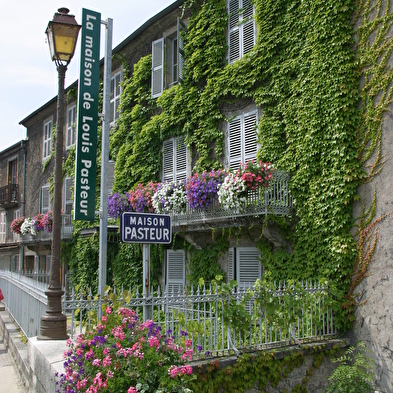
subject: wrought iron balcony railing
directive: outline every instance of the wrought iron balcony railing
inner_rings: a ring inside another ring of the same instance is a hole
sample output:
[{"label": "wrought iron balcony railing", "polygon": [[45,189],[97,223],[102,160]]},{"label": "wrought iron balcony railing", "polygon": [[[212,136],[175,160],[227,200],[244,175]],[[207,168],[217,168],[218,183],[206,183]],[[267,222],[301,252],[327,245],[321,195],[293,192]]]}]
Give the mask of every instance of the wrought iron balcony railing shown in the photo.
[{"label": "wrought iron balcony railing", "polygon": [[195,209],[187,208],[186,213],[171,213],[173,226],[191,225],[243,217],[252,216],[259,216],[268,214],[285,215],[289,213],[292,207],[292,199],[289,187],[289,183],[290,175],[286,172],[276,170],[273,175],[267,187],[261,187],[254,191],[252,190],[248,191],[247,200],[235,211],[226,209],[216,200],[213,205],[206,209]]},{"label": "wrought iron balcony railing", "polygon": [[9,185],[1,187],[0,188],[0,206],[7,207],[5,206],[10,206],[14,205],[18,203],[18,195],[19,197],[18,188],[18,184],[9,184]]}]

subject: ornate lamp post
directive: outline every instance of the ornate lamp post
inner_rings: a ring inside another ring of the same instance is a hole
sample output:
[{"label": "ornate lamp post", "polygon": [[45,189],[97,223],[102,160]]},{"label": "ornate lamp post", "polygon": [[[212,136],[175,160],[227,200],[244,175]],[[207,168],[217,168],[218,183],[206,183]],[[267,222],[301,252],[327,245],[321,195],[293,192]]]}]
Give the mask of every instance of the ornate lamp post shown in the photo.
[{"label": "ornate lamp post", "polygon": [[51,259],[50,280],[48,290],[45,292],[48,298],[46,314],[41,317],[40,332],[38,339],[44,340],[67,339],[66,326],[66,316],[62,313],[61,298],[64,293],[61,287],[60,278],[61,225],[62,191],[62,166],[63,144],[64,106],[64,83],[67,66],[73,57],[79,31],[81,26],[77,24],[74,15],[69,15],[69,10],[66,8],[60,8],[54,15],[53,20],[49,22],[46,32],[50,49],[51,59],[55,62],[58,73],[58,90],[55,153],[54,190],[53,224],[52,229],[52,238]]}]

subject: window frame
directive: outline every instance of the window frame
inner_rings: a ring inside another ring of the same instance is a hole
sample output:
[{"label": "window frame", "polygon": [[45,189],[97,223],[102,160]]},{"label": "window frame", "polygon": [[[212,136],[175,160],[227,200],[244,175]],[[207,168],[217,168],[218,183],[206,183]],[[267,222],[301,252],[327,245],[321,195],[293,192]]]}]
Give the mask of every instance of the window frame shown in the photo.
[{"label": "window frame", "polygon": [[[51,206],[50,201],[50,185],[48,184],[41,186],[40,195],[40,213],[43,214],[48,213],[46,212],[50,211]],[[43,206],[44,200],[44,195],[45,197],[47,196],[43,194],[46,193],[47,193],[48,204],[47,208],[46,206]]]},{"label": "window frame", "polygon": [[[76,105],[73,105],[67,108],[67,126],[66,145],[66,149],[69,150],[76,142],[76,123],[77,119],[76,114]],[[70,123],[71,118],[73,122]],[[74,114],[71,114],[70,118],[70,112]]]},{"label": "window frame", "polygon": [[44,121],[43,132],[43,159],[44,161],[48,159],[51,155],[52,141],[52,137],[53,119],[51,118]]},{"label": "window frame", "polygon": [[122,79],[122,72],[118,71],[112,75],[111,79],[110,100],[110,126],[112,127],[115,125],[116,121],[120,116],[120,113],[118,109],[120,105],[120,99],[122,91],[121,85]]},{"label": "window frame", "polygon": [[163,142],[162,155],[162,181],[173,181],[186,180],[188,173],[188,150],[186,145],[184,136],[180,136],[167,139]]},{"label": "window frame", "polygon": [[[256,24],[254,18],[255,12],[255,8],[254,4],[250,4],[249,0],[227,0],[228,22],[228,56],[227,58],[228,64],[232,64],[237,60],[243,58],[246,54],[250,52],[256,43]],[[252,6],[252,13],[247,12],[248,7]],[[252,33],[248,30],[252,27]],[[245,2],[249,3],[244,7]],[[247,16],[244,16],[245,12]]]}]

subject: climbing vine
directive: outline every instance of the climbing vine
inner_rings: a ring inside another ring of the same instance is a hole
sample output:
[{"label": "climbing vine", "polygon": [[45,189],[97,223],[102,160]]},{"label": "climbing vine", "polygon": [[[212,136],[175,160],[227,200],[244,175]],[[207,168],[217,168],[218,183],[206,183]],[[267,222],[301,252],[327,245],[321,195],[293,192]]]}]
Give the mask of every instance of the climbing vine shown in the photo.
[{"label": "climbing vine", "polygon": [[[165,90],[158,99],[152,99],[150,90],[151,68],[151,55],[142,57],[123,78],[120,118],[110,135],[110,156],[116,161],[114,191],[126,193],[137,184],[160,180],[163,141],[169,137],[184,135],[192,157],[193,171],[223,167],[226,114],[236,102],[246,106],[252,102],[262,109],[258,125],[259,159],[273,162],[277,168],[291,173],[291,191],[294,202],[294,214],[280,224],[286,242],[292,246],[277,251],[272,249],[271,244],[263,240],[258,243],[264,257],[265,266],[274,278],[327,278],[332,282],[337,296],[347,306],[353,303],[354,288],[364,278],[375,247],[376,237],[370,235],[379,221],[375,216],[376,198],[370,207],[364,207],[355,236],[351,232],[355,221],[352,213],[353,203],[361,198],[357,193],[359,184],[371,181],[380,171],[384,162],[381,152],[383,114],[391,102],[393,74],[388,62],[392,52],[393,41],[389,35],[393,19],[390,9],[390,1],[342,0],[254,0],[257,42],[252,51],[232,64],[226,64],[228,15],[225,0],[209,1],[185,1],[190,13],[186,31],[183,36],[185,65],[181,83]],[[223,248],[210,246],[199,252],[193,252],[190,261],[193,271],[205,272],[203,261],[217,259]],[[345,331],[353,322],[345,310],[338,326]],[[127,251],[120,246],[116,265]],[[132,247],[131,255],[139,256],[139,251]],[[198,281],[195,274],[190,280]]]}]

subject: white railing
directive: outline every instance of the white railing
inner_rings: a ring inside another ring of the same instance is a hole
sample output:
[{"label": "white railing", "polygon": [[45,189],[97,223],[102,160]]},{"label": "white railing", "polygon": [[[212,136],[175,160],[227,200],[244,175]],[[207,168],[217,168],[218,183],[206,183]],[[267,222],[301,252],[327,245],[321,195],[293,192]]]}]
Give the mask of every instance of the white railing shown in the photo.
[{"label": "white railing", "polygon": [[12,317],[19,326],[26,337],[30,337],[37,336],[39,333],[41,316],[46,312],[47,296],[44,294],[48,286],[46,283],[35,280],[20,274],[8,271],[0,270],[0,287],[3,293],[4,297],[3,301]]},{"label": "white railing", "polygon": [[[180,340],[185,331],[192,342],[195,359],[214,356],[215,357],[224,356],[235,353],[281,346],[291,344],[326,339],[336,334],[327,287],[315,282],[302,285],[299,292],[299,286],[290,290],[281,285],[265,293],[254,288],[252,292],[243,288],[233,288],[230,293],[221,293],[212,289],[200,288],[183,293],[161,293],[159,287],[151,297],[140,296],[138,292],[129,300],[130,291],[124,292],[117,299],[126,307],[134,309],[140,318],[151,319],[165,332],[171,329],[171,334]],[[98,298],[94,298],[90,290],[87,294],[77,296],[73,290],[71,296],[63,302],[63,312],[68,315],[68,332],[73,339],[77,334],[89,329],[98,322],[99,311],[105,301]],[[111,302],[110,297],[105,302]],[[232,314],[227,311],[233,310]]]}]

